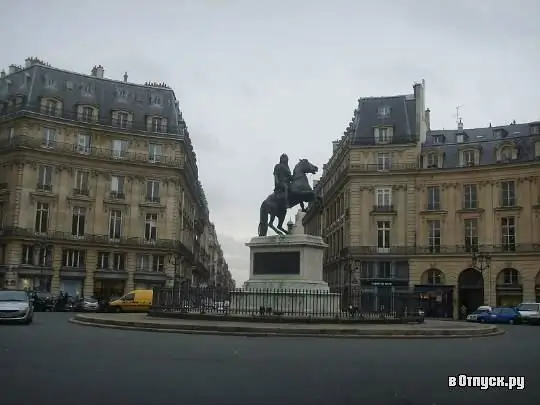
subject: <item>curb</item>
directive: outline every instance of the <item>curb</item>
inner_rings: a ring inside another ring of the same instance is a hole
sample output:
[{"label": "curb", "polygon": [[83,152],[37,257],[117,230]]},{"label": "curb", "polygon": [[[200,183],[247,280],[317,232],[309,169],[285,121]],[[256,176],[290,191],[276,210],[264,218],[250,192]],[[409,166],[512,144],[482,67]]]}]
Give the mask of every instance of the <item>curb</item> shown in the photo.
[{"label": "curb", "polygon": [[104,328],[139,331],[201,335],[226,336],[263,337],[287,337],[320,338],[368,339],[443,339],[476,338],[496,336],[504,334],[505,330],[494,327],[487,329],[461,330],[462,333],[443,333],[449,330],[437,330],[409,333],[391,333],[394,331],[388,331],[389,333],[355,333],[346,333],[347,331],[340,330],[334,331],[326,331],[316,330],[312,333],[307,333],[303,331],[298,332],[271,330],[260,328],[252,328],[244,327],[228,328],[218,327],[202,329],[197,329],[197,325],[192,325],[182,328],[169,328],[161,326],[153,327],[140,322],[120,321],[115,321],[107,320],[107,322],[99,321],[89,318],[79,319],[75,318],[70,318],[69,322],[77,325]]}]

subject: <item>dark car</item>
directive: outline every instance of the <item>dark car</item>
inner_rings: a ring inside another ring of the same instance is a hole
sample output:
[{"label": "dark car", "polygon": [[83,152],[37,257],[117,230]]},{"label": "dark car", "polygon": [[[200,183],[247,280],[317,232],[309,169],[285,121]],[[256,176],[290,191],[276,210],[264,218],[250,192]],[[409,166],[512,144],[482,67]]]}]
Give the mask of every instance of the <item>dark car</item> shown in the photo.
[{"label": "dark car", "polygon": [[55,299],[50,292],[31,292],[29,295],[33,302],[34,311],[39,312],[52,312],[55,308]]}]

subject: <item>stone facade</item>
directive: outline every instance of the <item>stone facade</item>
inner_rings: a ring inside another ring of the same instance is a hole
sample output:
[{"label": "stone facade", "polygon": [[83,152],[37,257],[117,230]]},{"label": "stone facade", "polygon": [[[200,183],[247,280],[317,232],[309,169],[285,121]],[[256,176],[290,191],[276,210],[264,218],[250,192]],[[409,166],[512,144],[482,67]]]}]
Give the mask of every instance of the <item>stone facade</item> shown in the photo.
[{"label": "stone facade", "polygon": [[[325,258],[325,279],[336,288],[358,287],[369,288],[415,289],[421,300],[437,316],[457,316],[459,308],[466,306],[470,311],[480,304],[509,305],[525,301],[540,301],[540,123],[518,124],[514,122],[507,126],[465,129],[460,119],[456,131],[430,130],[429,111],[424,108],[424,83],[414,85],[415,95],[361,99],[350,125],[341,140],[335,143],[333,153],[316,188],[323,195],[325,206],[322,213],[311,209],[304,219],[306,232],[325,236],[329,245]],[[379,134],[380,128],[388,128],[383,136]]]},{"label": "stone facade", "polygon": [[[36,59],[28,59],[26,67],[15,67],[0,79],[0,278],[3,286],[10,288],[43,288],[56,293],[60,291],[87,296],[121,295],[128,290],[172,283],[175,278],[194,283],[208,283],[211,271],[208,209],[206,198],[197,177],[196,161],[187,129],[172,90],[163,84],[138,85],[127,82],[127,73],[123,82],[103,79],[103,67],[95,67],[90,75],[82,75],[53,68]],[[214,229],[212,238],[217,241]]]}]

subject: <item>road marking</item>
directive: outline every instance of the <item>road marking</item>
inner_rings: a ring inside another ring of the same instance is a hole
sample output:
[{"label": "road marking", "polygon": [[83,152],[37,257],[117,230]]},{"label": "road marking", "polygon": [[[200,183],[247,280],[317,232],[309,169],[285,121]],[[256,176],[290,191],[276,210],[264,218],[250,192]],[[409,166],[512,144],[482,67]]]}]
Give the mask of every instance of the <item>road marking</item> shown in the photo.
[{"label": "road marking", "polygon": [[448,376],[448,386],[452,388],[455,387],[472,387],[479,388],[483,390],[486,390],[490,388],[501,387],[510,390],[523,390],[525,387],[525,377],[521,376],[469,376],[465,374],[461,374],[457,376]]}]

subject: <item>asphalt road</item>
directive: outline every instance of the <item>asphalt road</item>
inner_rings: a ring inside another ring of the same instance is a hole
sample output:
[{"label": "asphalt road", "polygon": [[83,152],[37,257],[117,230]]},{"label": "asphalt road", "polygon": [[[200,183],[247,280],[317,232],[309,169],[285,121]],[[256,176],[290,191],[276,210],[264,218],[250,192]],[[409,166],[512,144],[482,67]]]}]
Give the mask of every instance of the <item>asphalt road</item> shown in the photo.
[{"label": "asphalt road", "polygon": [[[518,326],[508,327],[508,333],[498,337],[446,340],[373,340],[221,337],[128,331],[80,326],[68,323],[69,314],[55,313],[37,313],[31,326],[0,325],[0,405],[52,404],[59,405],[122,405],[187,404],[199,405],[314,404],[337,405],[345,404],[432,405],[505,404],[536,405],[540,403],[540,327]],[[509,391],[505,388],[448,388],[448,376],[459,374],[474,376],[525,376],[525,389]]]}]

